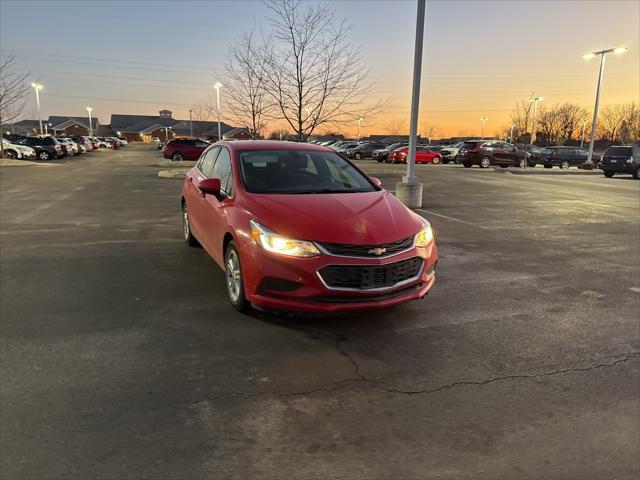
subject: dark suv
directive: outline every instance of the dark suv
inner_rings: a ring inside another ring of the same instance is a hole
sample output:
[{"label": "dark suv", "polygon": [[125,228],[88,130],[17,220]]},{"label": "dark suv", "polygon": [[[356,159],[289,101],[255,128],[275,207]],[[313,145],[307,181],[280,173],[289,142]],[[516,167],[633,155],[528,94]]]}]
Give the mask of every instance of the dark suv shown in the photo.
[{"label": "dark suv", "polygon": [[[588,152],[586,149],[577,147],[554,146],[552,147],[547,147],[539,154],[540,159],[543,163],[545,168],[551,168],[554,166],[558,166],[562,169],[567,169],[571,166],[577,166],[582,164],[587,160]],[[600,157],[594,153],[592,159],[596,163]]]},{"label": "dark suv", "polygon": [[508,143],[495,140],[470,140],[464,142],[459,151],[458,156],[458,162],[463,164],[467,169],[473,165],[478,165],[482,168],[487,168],[492,165],[498,165],[504,168],[511,166],[524,167],[526,161],[529,167],[535,166],[535,159],[522,150],[520,150]]},{"label": "dark suv", "polygon": [[52,158],[62,158],[65,154],[62,145],[53,137],[46,136],[44,137],[23,137],[15,140],[15,143],[27,146],[33,148],[36,152],[36,157],[41,160],[48,160]]},{"label": "dark suv", "polygon": [[344,153],[348,158],[352,158],[358,160],[368,157],[372,156],[374,150],[386,148],[387,144],[381,143],[376,143],[366,142],[357,145],[353,148],[345,149]]},{"label": "dark suv", "polygon": [[617,173],[631,174],[635,179],[639,179],[640,163],[640,145],[626,145],[624,146],[611,146],[602,155],[599,167],[604,173],[605,177],[612,177]]},{"label": "dark suv", "polygon": [[164,150],[164,157],[169,158],[174,161],[193,160],[198,160],[201,154],[206,148],[210,146],[210,143],[197,139],[178,138],[168,142]]}]

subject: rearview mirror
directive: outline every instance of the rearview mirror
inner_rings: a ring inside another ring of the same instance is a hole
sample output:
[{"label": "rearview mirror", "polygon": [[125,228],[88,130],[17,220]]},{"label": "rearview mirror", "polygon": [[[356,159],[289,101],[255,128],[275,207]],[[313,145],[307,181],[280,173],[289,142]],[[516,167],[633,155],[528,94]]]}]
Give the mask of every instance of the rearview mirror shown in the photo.
[{"label": "rearview mirror", "polygon": [[199,182],[198,189],[204,194],[216,195],[216,196],[220,194],[221,187],[221,183],[220,179],[214,178],[208,178],[210,179],[205,179]]},{"label": "rearview mirror", "polygon": [[380,179],[376,177],[369,177],[373,184],[377,187],[382,188],[382,183]]}]

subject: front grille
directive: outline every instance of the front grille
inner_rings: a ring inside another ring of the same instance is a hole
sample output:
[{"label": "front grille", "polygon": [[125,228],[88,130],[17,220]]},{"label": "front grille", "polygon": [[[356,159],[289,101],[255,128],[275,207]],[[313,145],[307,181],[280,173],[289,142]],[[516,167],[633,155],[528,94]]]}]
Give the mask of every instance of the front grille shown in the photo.
[{"label": "front grille", "polygon": [[387,256],[407,250],[413,246],[414,237],[412,236],[397,241],[379,245],[355,245],[351,244],[321,243],[320,245],[331,254],[341,256],[367,257],[378,258]]},{"label": "front grille", "polygon": [[401,282],[417,277],[423,264],[423,259],[418,256],[408,259],[386,265],[329,265],[320,269],[319,273],[326,285],[331,288],[363,290],[378,288],[391,287]]}]

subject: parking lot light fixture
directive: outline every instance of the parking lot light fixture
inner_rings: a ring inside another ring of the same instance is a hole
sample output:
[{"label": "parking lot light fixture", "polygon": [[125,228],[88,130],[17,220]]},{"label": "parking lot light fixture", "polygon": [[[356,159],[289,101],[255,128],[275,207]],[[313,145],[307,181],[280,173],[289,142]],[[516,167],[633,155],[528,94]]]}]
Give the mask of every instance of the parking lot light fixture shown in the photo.
[{"label": "parking lot light fixture", "polygon": [[93,136],[92,123],[92,116],[91,118],[92,107],[86,107],[87,113],[88,111],[89,127],[89,136]]},{"label": "parking lot light fixture", "polygon": [[582,125],[581,134],[581,139],[580,148],[583,148],[584,142],[584,138],[586,130],[586,125],[587,121],[585,120]]},{"label": "parking lot light fixture", "polygon": [[582,56],[586,59],[591,59],[599,55],[601,59],[598,79],[596,93],[593,117],[588,154],[585,164],[588,165],[593,165],[593,151],[597,126],[597,119],[599,107],[600,96],[603,78],[605,62],[605,58],[608,53],[612,53],[620,54],[627,51],[627,47],[617,47],[591,52]]},{"label": "parking lot light fixture", "polygon": [[220,102],[220,89],[223,85],[219,82],[214,83],[214,87],[216,90],[217,113],[218,119],[218,141],[222,140],[221,135],[221,123]]},{"label": "parking lot light fixture", "polygon": [[488,117],[482,117],[480,118],[481,122],[481,139],[484,139],[484,131],[485,123],[488,119]]},{"label": "parking lot light fixture", "polygon": [[535,126],[536,118],[537,106],[538,102],[543,100],[545,98],[541,97],[537,97],[530,99],[530,101],[533,105],[532,127],[532,129],[530,141],[530,144],[533,144],[535,140],[534,141],[535,135]]},{"label": "parking lot light fixture", "polygon": [[361,138],[361,124],[364,119],[361,115],[357,120],[358,124],[358,142],[360,142]]},{"label": "parking lot light fixture", "polygon": [[407,161],[407,172],[400,182],[396,184],[396,196],[409,208],[420,208],[422,205],[422,198],[423,186],[419,181],[415,173],[415,164],[419,107],[423,51],[424,29],[426,6],[426,0],[417,0],[416,30],[414,56],[412,94],[409,143]]},{"label": "parking lot light fixture", "polygon": [[43,85],[34,82],[30,85],[34,88],[36,97],[37,106],[39,121],[39,127],[40,133],[42,136],[43,132],[43,126],[42,122],[40,105],[39,96],[39,91],[43,89]]}]

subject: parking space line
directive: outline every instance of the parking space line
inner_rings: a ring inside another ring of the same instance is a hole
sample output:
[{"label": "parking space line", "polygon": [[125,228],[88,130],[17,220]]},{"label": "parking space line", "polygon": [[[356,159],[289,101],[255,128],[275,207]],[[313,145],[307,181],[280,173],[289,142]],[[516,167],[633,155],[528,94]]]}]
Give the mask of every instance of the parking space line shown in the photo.
[{"label": "parking space line", "polygon": [[469,222],[459,219],[436,213],[435,212],[423,209],[416,209],[416,211],[424,212],[453,221],[473,226],[477,228],[488,230],[489,230],[489,228],[484,226]]}]

